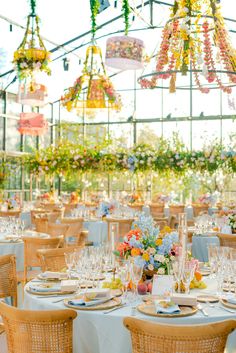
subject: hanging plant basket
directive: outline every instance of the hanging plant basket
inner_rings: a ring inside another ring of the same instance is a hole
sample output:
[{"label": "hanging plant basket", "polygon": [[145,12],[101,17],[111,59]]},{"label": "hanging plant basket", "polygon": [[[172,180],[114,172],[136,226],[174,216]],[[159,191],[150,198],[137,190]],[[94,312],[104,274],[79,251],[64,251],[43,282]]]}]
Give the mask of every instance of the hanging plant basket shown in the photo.
[{"label": "hanging plant basket", "polygon": [[47,96],[47,90],[45,86],[41,84],[37,84],[37,83],[31,81],[29,82],[25,81],[25,82],[20,84],[19,87],[17,99],[18,103],[25,105],[35,106],[40,107],[44,106],[46,103],[45,99]]},{"label": "hanging plant basket", "polygon": [[106,57],[105,61],[106,65],[117,69],[126,70],[135,70],[143,68],[144,50],[144,42],[139,39],[127,36],[116,36],[108,39],[106,45]]},{"label": "hanging plant basket", "polygon": [[33,136],[38,136],[42,135],[46,133],[48,129],[48,124],[43,114],[40,114],[32,112],[30,113],[21,113],[20,115],[20,119],[18,125],[18,130],[21,134]]}]

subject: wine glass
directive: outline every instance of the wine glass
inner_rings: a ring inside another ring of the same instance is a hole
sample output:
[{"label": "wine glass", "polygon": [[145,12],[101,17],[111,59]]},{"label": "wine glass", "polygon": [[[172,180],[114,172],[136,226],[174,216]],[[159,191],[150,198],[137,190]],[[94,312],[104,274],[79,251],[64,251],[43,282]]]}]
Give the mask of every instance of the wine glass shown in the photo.
[{"label": "wine glass", "polygon": [[175,281],[176,282],[178,287],[177,288],[178,293],[182,292],[181,291],[181,283],[183,275],[183,261],[182,257],[178,257],[176,256],[174,261],[172,261],[172,269]]},{"label": "wine glass", "polygon": [[131,279],[132,281],[135,285],[135,297],[134,301],[136,301],[138,298],[138,284],[142,277],[143,273],[143,271],[144,263],[138,262],[134,262],[132,263],[131,264]]},{"label": "wine glass", "polygon": [[191,281],[193,280],[196,267],[196,264],[190,261],[186,261],[183,268],[182,280],[185,288],[185,292],[186,290],[187,294],[189,294],[190,288],[189,289]]},{"label": "wine glass", "polygon": [[68,270],[67,271],[69,280],[71,277],[71,271],[74,265],[75,259],[75,253],[73,252],[69,253],[64,253],[66,265]]},{"label": "wine glass", "polygon": [[127,295],[128,285],[131,279],[131,266],[129,261],[128,260],[126,261],[122,261],[120,264],[118,271],[118,276],[119,276],[122,283],[124,287],[124,298],[127,299]]}]

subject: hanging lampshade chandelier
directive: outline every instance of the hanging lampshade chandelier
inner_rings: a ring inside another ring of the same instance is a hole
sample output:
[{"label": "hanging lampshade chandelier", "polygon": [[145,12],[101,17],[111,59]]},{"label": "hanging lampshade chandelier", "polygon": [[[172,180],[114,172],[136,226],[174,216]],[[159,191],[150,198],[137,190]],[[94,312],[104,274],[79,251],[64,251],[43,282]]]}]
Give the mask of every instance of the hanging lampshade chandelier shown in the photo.
[{"label": "hanging lampshade chandelier", "polygon": [[86,57],[83,68],[82,75],[76,79],[73,86],[67,89],[61,99],[62,104],[69,112],[73,109],[76,109],[78,116],[85,113],[88,115],[94,116],[95,113],[103,109],[112,109],[118,111],[121,109],[121,100],[120,95],[116,92],[112,83],[106,72],[102,57],[101,49],[95,44],[96,22],[96,18],[100,4],[99,0],[90,0],[91,18],[92,24],[91,29],[92,37],[91,41],[92,45],[87,48],[86,53]]},{"label": "hanging lampshade chandelier", "polygon": [[75,82],[73,86],[67,89],[64,95],[61,99],[62,105],[70,112],[72,109],[76,109],[78,114],[82,114],[84,112],[88,113],[89,112],[106,108],[114,109],[118,111],[121,109],[121,104],[120,95],[116,92],[110,79],[106,74],[105,68],[102,59],[101,49],[97,45],[88,46],[86,53],[86,57],[82,74]]},{"label": "hanging lampshade chandelier", "polygon": [[45,118],[43,114],[36,113],[32,112],[28,113],[21,113],[20,115],[20,119],[18,123],[18,131],[23,135],[36,136],[40,136],[46,133],[48,129],[48,123]]},{"label": "hanging lampshade chandelier", "polygon": [[18,99],[19,103],[34,106],[41,106],[45,104],[44,98],[47,96],[47,91],[45,86],[37,82],[37,77],[38,73],[43,72],[50,76],[51,71],[48,65],[50,60],[50,53],[46,49],[40,35],[39,24],[39,19],[35,12],[36,4],[36,0],[30,0],[31,11],[27,18],[27,22],[25,34],[23,40],[18,48],[14,53],[14,57],[13,61],[17,75],[20,81]]},{"label": "hanging lampshade chandelier", "polygon": [[122,0],[122,8],[125,25],[125,36],[116,36],[109,38],[106,43],[106,53],[105,64],[113,68],[124,70],[135,70],[143,68],[144,58],[144,43],[142,40],[132,37],[128,36],[129,23],[129,19],[130,9],[128,0]]},{"label": "hanging lampshade chandelier", "polygon": [[[162,34],[162,39],[159,52],[158,52],[155,70],[150,73],[142,75],[138,80],[143,88],[169,88],[170,93],[174,93],[178,89],[198,89],[203,93],[208,93],[212,89],[220,89],[224,92],[231,93],[232,87],[236,85],[236,50],[232,47],[228,33],[220,9],[219,1],[215,0],[175,0],[172,12],[169,19],[164,27]],[[169,87],[158,84],[158,79],[169,80]],[[190,73],[190,78],[187,82],[183,83],[183,78],[189,76]]]}]

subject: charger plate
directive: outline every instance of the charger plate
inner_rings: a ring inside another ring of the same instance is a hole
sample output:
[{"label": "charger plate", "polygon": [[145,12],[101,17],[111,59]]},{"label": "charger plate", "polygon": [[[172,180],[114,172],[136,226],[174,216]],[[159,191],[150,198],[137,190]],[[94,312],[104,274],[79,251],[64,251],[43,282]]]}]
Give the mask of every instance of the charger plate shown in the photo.
[{"label": "charger plate", "polygon": [[224,299],[220,299],[220,303],[224,305],[226,307],[231,308],[236,310],[236,304],[230,303],[228,301]]},{"label": "charger plate", "polygon": [[169,318],[177,317],[184,317],[194,315],[199,310],[194,306],[179,306],[180,310],[180,312],[178,313],[169,314],[165,313],[157,313],[155,307],[156,306],[152,303],[142,303],[137,306],[137,310],[142,313],[149,316],[160,317],[171,317]]},{"label": "charger plate", "polygon": [[70,308],[71,308],[84,311],[104,310],[110,309],[117,306],[121,305],[122,302],[121,299],[116,297],[109,300],[103,303],[96,305],[88,307],[84,306],[78,306],[69,304],[69,300],[70,301],[74,299],[78,299],[81,297],[74,297],[76,298],[64,299],[64,305]]},{"label": "charger plate", "polygon": [[[71,294],[75,292],[74,290],[72,291],[63,291],[63,292],[59,290],[51,291],[42,291],[32,290],[28,287],[27,286],[26,291],[29,293],[35,295],[45,296],[56,295],[60,295]],[[40,285],[44,288],[48,288],[53,287],[53,284],[46,283],[48,284],[43,283]]]}]

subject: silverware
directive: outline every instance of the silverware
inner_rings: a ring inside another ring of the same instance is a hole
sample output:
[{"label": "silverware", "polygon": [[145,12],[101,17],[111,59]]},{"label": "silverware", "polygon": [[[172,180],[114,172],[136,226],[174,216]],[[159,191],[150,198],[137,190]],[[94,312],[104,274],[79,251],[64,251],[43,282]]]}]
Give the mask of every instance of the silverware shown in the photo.
[{"label": "silverware", "polygon": [[236,314],[236,311],[234,310],[229,309],[222,306],[218,305],[217,306],[211,303],[208,304],[208,305],[213,308],[220,309],[221,309],[227,312]]},{"label": "silverware", "polygon": [[114,311],[124,307],[126,306],[126,304],[122,304],[109,310],[102,312],[105,314],[107,314]]},{"label": "silverware", "polygon": [[197,307],[199,311],[201,311],[204,316],[208,317],[210,315],[205,311],[207,310],[203,309],[204,308],[200,305],[202,304],[197,304]]}]

